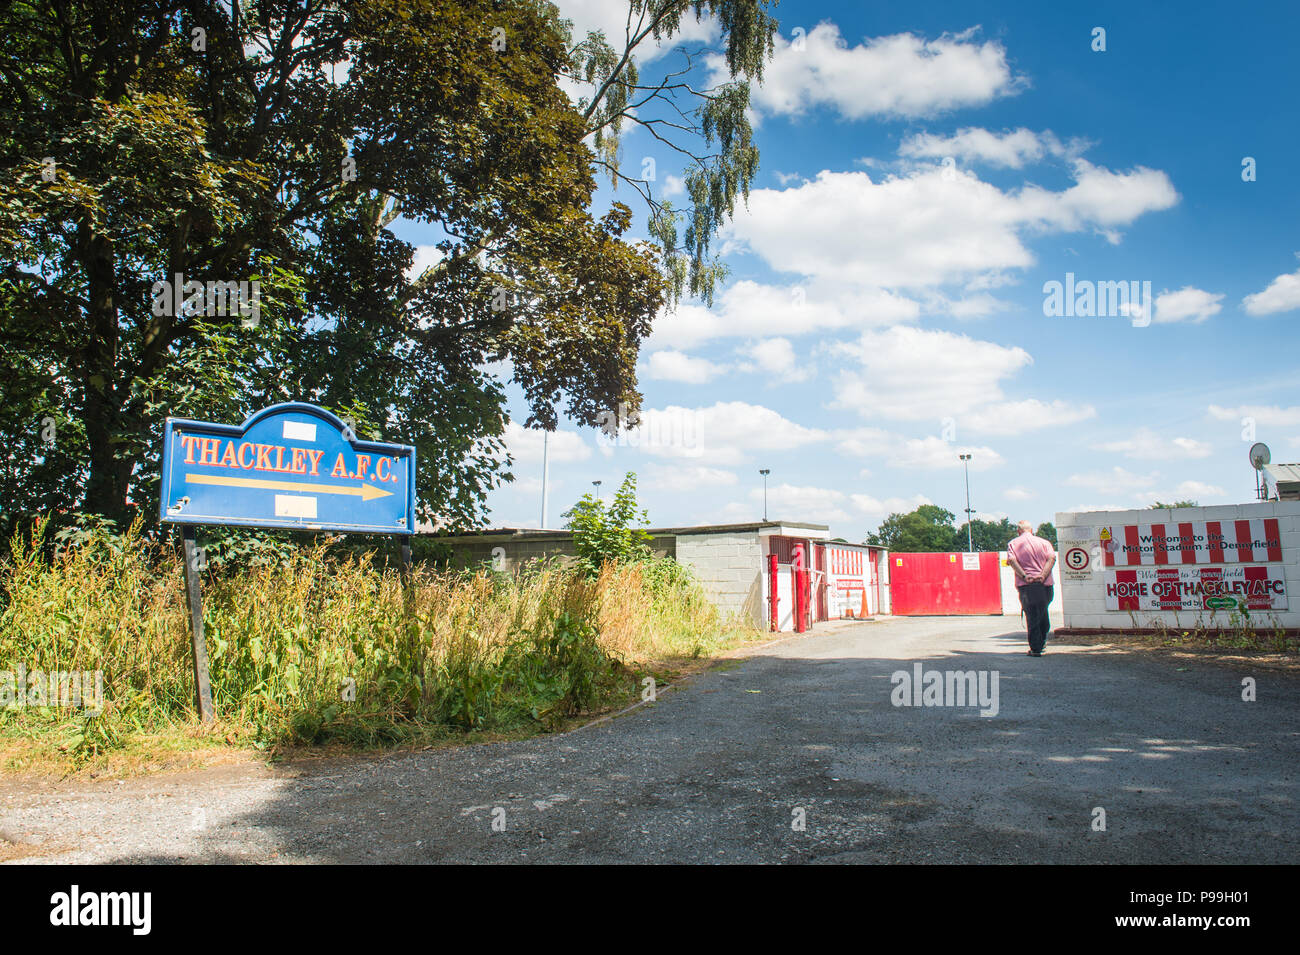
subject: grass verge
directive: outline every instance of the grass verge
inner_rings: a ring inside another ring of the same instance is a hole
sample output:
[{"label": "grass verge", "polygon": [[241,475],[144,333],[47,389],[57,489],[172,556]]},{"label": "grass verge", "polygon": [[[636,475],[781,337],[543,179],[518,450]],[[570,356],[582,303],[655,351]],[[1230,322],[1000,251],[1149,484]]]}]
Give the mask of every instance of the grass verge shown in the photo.
[{"label": "grass verge", "polygon": [[[255,754],[267,757],[450,745],[557,731],[636,701],[647,675],[664,684],[697,662],[766,635],[722,618],[684,567],[665,560],[606,565],[595,575],[553,563],[534,565],[518,574],[417,568],[409,586],[366,554],[332,553],[328,544],[297,550],[270,564],[204,571],[204,614],[217,723],[203,728],[194,717],[189,629],[180,557],[172,545],[144,540],[138,526],[121,536],[96,535],[51,555],[42,544],[45,527],[38,525],[27,536],[15,535],[0,573],[0,770],[44,774],[122,775],[201,765]],[[80,706],[67,706],[71,683],[48,678],[51,673],[73,675],[85,692]]]}]

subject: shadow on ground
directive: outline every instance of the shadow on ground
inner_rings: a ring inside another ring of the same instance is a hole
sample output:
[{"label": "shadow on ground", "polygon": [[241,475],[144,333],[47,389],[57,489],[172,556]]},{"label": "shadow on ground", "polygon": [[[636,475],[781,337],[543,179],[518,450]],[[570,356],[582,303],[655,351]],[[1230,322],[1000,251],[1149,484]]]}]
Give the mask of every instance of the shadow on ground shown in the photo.
[{"label": "shadow on ground", "polygon": [[[1043,658],[1026,657],[1023,633],[1007,630],[1007,620],[913,619],[848,628],[775,646],[733,668],[710,670],[652,705],[569,734],[523,741],[309,765],[293,778],[263,778],[211,792],[194,785],[160,801],[134,785],[106,807],[80,816],[107,834],[97,860],[129,862],[622,862],[1295,863],[1300,857],[1296,771],[1300,742],[1300,678],[1204,661],[1183,662],[1138,651],[1052,645]],[[927,670],[985,672],[986,686],[997,675],[997,714],[981,717],[978,706],[894,706],[892,675],[917,663]],[[1242,677],[1257,677],[1257,702],[1242,701]]]}]

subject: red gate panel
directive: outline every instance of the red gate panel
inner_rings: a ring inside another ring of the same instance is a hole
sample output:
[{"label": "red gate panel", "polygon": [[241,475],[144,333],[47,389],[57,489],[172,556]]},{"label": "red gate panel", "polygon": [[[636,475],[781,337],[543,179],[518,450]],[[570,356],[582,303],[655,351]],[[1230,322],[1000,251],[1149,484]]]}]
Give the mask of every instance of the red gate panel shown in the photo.
[{"label": "red gate panel", "polygon": [[986,552],[977,554],[949,553],[889,553],[891,607],[893,615],[994,615],[1002,612],[999,554]]}]

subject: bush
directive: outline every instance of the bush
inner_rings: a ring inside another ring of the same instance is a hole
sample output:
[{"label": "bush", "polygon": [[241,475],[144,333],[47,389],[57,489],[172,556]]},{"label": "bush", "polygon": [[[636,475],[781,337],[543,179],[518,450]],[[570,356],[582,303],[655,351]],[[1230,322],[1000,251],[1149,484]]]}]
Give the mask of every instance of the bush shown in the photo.
[{"label": "bush", "polygon": [[[697,655],[723,643],[722,622],[687,571],[670,560],[604,564],[595,575],[553,562],[534,564],[514,575],[417,567],[406,591],[396,570],[378,566],[367,553],[332,553],[328,545],[282,551],[275,562],[211,564],[203,574],[205,628],[219,737],[266,746],[336,740],[368,746],[452,731],[553,727],[566,718],[618,704],[636,694],[635,666],[677,655]],[[136,741],[194,726],[194,695],[182,559],[175,541],[144,540],[138,523],[123,534],[92,532],[48,555],[41,546],[45,524],[14,536],[0,579],[0,670],[103,671],[105,706],[101,715],[50,707],[0,709],[0,735],[29,748],[37,737],[82,759],[101,757]]]},{"label": "bush", "polygon": [[606,562],[630,562],[649,558],[651,538],[645,531],[631,526],[634,522],[647,523],[646,511],[638,508],[635,495],[636,474],[628,472],[608,509],[600,500],[589,492],[565,515],[567,528],[572,530],[579,564],[588,574],[595,576]]}]

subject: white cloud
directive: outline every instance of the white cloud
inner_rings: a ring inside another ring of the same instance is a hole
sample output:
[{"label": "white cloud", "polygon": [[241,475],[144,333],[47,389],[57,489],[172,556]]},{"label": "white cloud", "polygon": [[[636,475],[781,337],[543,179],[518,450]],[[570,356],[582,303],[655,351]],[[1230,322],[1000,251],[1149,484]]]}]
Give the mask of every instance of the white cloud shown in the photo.
[{"label": "white cloud", "polygon": [[738,483],[738,476],[732,471],[699,465],[677,464],[666,465],[652,464],[645,469],[643,487],[676,492],[692,492],[707,488],[734,486]]},{"label": "white cloud", "polygon": [[[850,48],[835,24],[823,21],[796,42],[778,36],[774,58],[765,66],[763,81],[753,90],[752,103],[759,112],[796,115],[818,107],[829,107],[848,120],[879,116],[919,117],[963,107],[984,105],[997,98],[1014,94],[1025,84],[1022,78],[1014,76],[1001,43],[977,40],[973,29],[955,35],[947,34],[931,40],[908,33],[868,39]],[[722,71],[721,57],[710,60],[716,75]]]},{"label": "white cloud", "polygon": [[[504,439],[506,447],[517,463],[541,462],[543,449],[543,432],[539,429],[527,429],[512,421],[506,425]],[[551,433],[547,441],[549,461],[553,464],[587,460],[591,455],[591,449],[581,435],[575,432],[561,429]]]},{"label": "white cloud", "polygon": [[1004,459],[992,448],[958,445],[944,440],[937,436],[907,437],[877,428],[860,428],[837,432],[837,451],[844,454],[881,460],[888,466],[934,470],[963,468],[959,454],[971,453],[969,468],[974,471],[984,471],[1001,465]]},{"label": "white cloud", "polygon": [[727,371],[726,366],[713,363],[705,359],[692,357],[682,352],[673,350],[662,350],[651,353],[648,361],[647,374],[650,379],[673,381],[694,384],[706,383]]},{"label": "white cloud", "polygon": [[1034,491],[1018,486],[1007,488],[1004,492],[1004,497],[1010,500],[1021,501],[1032,499],[1035,495]]},{"label": "white cloud", "polygon": [[[555,0],[561,16],[573,23],[573,43],[581,42],[592,31],[601,31],[617,54],[621,54],[627,41],[629,22],[628,17],[629,5],[608,0]],[[670,53],[680,45],[712,44],[720,37],[720,27],[716,19],[709,15],[698,21],[689,10],[681,16],[679,32],[670,37],[666,36],[658,40],[650,36],[638,46],[634,59],[640,65],[650,63]],[[575,82],[566,76],[560,79],[560,86],[573,102],[593,96],[595,89],[591,83]],[[634,17],[630,26],[635,30],[638,22]]]},{"label": "white cloud", "polygon": [[1300,269],[1294,272],[1277,276],[1263,291],[1246,296],[1242,303],[1246,313],[1258,316],[1294,310],[1300,307]]},{"label": "white cloud", "polygon": [[1009,304],[986,293],[981,293],[953,299],[938,295],[927,298],[926,304],[928,311],[947,314],[958,319],[970,319],[983,318],[1008,308]]},{"label": "white cloud", "polygon": [[777,286],[742,280],[725,287],[713,308],[685,303],[657,318],[647,347],[680,349],[693,347],[712,340],[730,337],[767,338],[891,324],[915,319],[920,314],[920,306],[914,301],[895,294],[878,290],[848,290],[825,287]]},{"label": "white cloud", "polygon": [[1078,159],[1073,162],[1075,184],[1062,192],[1053,192],[1029,183],[1017,196],[1019,214],[1024,222],[1045,230],[1077,231],[1088,228],[1111,228],[1129,224],[1146,212],[1168,209],[1177,203],[1180,197],[1164,171],[1140,167],[1128,172],[1116,172]]},{"label": "white cloud", "polygon": [[1036,260],[1022,240],[1022,234],[1055,231],[1101,230],[1118,240],[1117,228],[1130,223],[1146,212],[1170,208],[1179,198],[1165,173],[1143,168],[1120,174],[1077,160],[1072,166],[1075,183],[1059,193],[1030,184],[1017,191],[1004,191],[963,170],[950,175],[935,166],[875,181],[867,172],[820,172],[816,178],[792,189],[754,189],[746,208],[740,209],[722,233],[731,251],[749,249],[776,271],[879,289],[927,289],[959,281],[977,287],[1006,279],[1001,273],[1029,268]]},{"label": "white cloud", "polygon": [[[627,35],[629,5],[608,0],[555,0],[561,16],[573,22],[574,43],[582,40],[589,31],[601,30],[616,51],[622,52]],[[680,43],[710,42],[718,38],[719,26],[716,20],[706,16],[701,22],[689,11],[681,17],[679,33],[656,42],[651,36],[639,48],[638,62],[650,62],[670,51]],[[635,17],[630,24],[634,28],[638,25]]]},{"label": "white cloud", "polygon": [[736,350],[749,359],[753,364],[742,366],[742,370],[749,372],[758,371],[770,376],[776,381],[799,381],[807,379],[811,374],[811,369],[806,365],[799,362],[789,338],[776,337],[751,343]]},{"label": "white cloud", "polygon": [[911,158],[942,158],[951,157],[955,160],[980,161],[996,166],[1019,169],[1027,163],[1035,163],[1047,156],[1067,156],[1068,150],[1050,130],[1039,133],[1023,128],[997,134],[986,129],[967,127],[948,137],[926,133],[920,133],[903,140],[898,154]]},{"label": "white cloud", "polygon": [[1064,483],[1070,486],[1085,487],[1104,494],[1115,494],[1132,493],[1155,486],[1158,476],[1158,471],[1146,475],[1136,474],[1121,467],[1117,466],[1108,471],[1090,473],[1069,476]]},{"label": "white cloud", "polygon": [[1222,308],[1220,301],[1224,298],[1224,294],[1216,294],[1192,287],[1187,286],[1175,292],[1163,291],[1156,297],[1153,321],[1157,323],[1170,323],[1186,321],[1194,324],[1202,322],[1220,312]]},{"label": "white cloud", "polygon": [[1006,196],[994,187],[962,174],[948,182],[937,169],[875,182],[866,172],[823,173],[797,188],[753,190],[747,208],[740,210],[723,233],[751,250],[777,271],[884,288],[926,287],[960,280],[991,269],[1027,268],[1035,260],[1016,235]]},{"label": "white cloud", "polygon": [[1174,500],[1192,499],[1200,501],[1208,497],[1222,497],[1226,493],[1223,488],[1195,480],[1186,480],[1177,485],[1172,492],[1166,495],[1156,494],[1155,498],[1163,501]]},{"label": "white cloud", "polygon": [[743,462],[754,452],[773,451],[787,453],[801,447],[827,440],[827,432],[798,425],[769,408],[733,400],[699,408],[672,406],[644,411],[639,426],[618,439],[620,443],[641,449],[650,455],[703,460],[710,465],[734,465]]},{"label": "white cloud", "polygon": [[1003,459],[997,452],[987,446],[969,446],[955,445],[935,436],[916,439],[906,439],[901,446],[889,459],[890,464],[897,467],[916,468],[928,470],[957,469],[963,466],[958,454],[970,453],[969,469],[973,471],[984,471],[1002,465]]},{"label": "white cloud", "polygon": [[685,188],[684,179],[670,173],[664,176],[664,183],[661,198],[671,199],[680,197],[685,194]]},{"label": "white cloud", "polygon": [[1096,417],[1094,406],[1059,400],[1044,402],[1037,399],[1025,399],[991,404],[983,408],[961,414],[956,420],[961,429],[986,434],[1012,436],[1049,427],[1059,427]]},{"label": "white cloud", "polygon": [[1008,347],[944,331],[898,326],[884,330],[864,332],[856,342],[837,343],[831,350],[845,367],[833,380],[834,407],[856,410],[864,417],[882,417],[912,420],[954,418],[988,403],[1001,400],[1000,381],[1033,362],[1028,353],[1020,347]]},{"label": "white cloud", "polygon": [[879,499],[869,495],[861,494],[851,494],[850,499],[855,509],[862,514],[869,517],[883,517],[893,513],[910,513],[920,506],[934,503],[923,495],[917,494],[910,498],[894,497]]},{"label": "white cloud", "polygon": [[1280,428],[1300,425],[1300,405],[1287,407],[1254,405],[1245,405],[1233,407],[1223,407],[1216,405],[1209,405],[1208,412],[1211,416],[1219,420],[1238,422],[1245,418],[1253,419],[1256,428],[1276,427]]},{"label": "white cloud", "polygon": [[442,261],[444,253],[434,245],[422,245],[414,248],[412,266],[406,270],[405,276],[408,281],[415,281],[428,268]]},{"label": "white cloud", "polygon": [[[852,515],[845,509],[847,495],[838,490],[809,486],[798,486],[787,484],[769,486],[767,493],[768,513],[771,519],[801,521],[829,524],[848,521]],[[749,491],[749,500],[762,507],[763,493],[762,487]]]},{"label": "white cloud", "polygon": [[1174,459],[1191,459],[1208,457],[1212,452],[1212,447],[1208,443],[1185,437],[1177,437],[1170,439],[1164,439],[1148,428],[1141,428],[1129,438],[1116,441],[1094,444],[1092,449],[1114,453],[1121,453],[1131,458],[1151,460]]}]

